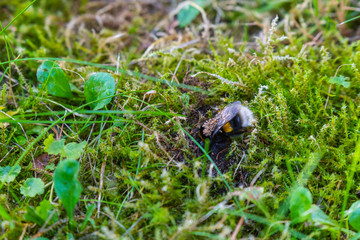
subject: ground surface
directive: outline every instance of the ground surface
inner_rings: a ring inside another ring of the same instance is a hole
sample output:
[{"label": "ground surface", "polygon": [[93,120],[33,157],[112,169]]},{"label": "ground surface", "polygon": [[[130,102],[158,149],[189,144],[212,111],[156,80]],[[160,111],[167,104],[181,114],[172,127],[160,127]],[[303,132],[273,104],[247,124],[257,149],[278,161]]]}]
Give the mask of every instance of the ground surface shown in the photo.
[{"label": "ground surface", "polygon": [[[198,9],[182,10],[183,2],[149,1],[39,1],[33,3],[21,1],[0,1],[0,19],[2,26],[0,42],[0,207],[1,239],[25,239],[29,238],[68,239],[250,239],[326,238],[342,239],[358,237],[360,214],[358,206],[360,148],[358,142],[360,105],[360,52],[359,3],[355,1],[196,1]],[[254,112],[256,122],[253,130],[235,138],[217,139],[218,145],[207,150],[198,135],[200,125],[232,101],[240,101]],[[88,87],[91,77],[100,72],[111,74],[115,85],[113,94],[101,87],[98,82]],[[45,61],[57,62],[61,76],[55,77],[53,89],[48,81],[48,69],[40,71]],[[106,92],[104,105],[97,109],[90,99]]]}]

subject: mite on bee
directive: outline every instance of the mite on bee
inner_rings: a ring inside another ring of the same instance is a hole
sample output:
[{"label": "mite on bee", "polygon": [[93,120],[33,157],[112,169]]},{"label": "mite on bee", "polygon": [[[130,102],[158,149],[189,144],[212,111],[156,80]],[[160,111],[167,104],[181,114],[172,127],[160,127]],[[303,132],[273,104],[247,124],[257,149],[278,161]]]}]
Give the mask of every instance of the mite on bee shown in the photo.
[{"label": "mite on bee", "polygon": [[208,120],[201,125],[199,133],[200,138],[203,140],[207,138],[213,139],[216,134],[222,133],[230,137],[238,135],[245,132],[247,127],[251,127],[254,120],[253,114],[251,110],[243,105],[238,101],[237,101],[228,105],[222,110],[213,118]]}]

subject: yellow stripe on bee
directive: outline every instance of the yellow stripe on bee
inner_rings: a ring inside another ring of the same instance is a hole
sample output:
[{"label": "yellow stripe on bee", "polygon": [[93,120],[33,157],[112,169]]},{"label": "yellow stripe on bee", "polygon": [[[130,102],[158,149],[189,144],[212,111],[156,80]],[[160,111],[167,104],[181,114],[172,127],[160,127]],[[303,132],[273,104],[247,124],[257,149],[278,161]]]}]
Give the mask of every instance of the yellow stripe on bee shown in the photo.
[{"label": "yellow stripe on bee", "polygon": [[222,128],[224,132],[229,133],[233,131],[233,129],[230,123],[229,122],[225,124],[225,126],[224,124]]}]

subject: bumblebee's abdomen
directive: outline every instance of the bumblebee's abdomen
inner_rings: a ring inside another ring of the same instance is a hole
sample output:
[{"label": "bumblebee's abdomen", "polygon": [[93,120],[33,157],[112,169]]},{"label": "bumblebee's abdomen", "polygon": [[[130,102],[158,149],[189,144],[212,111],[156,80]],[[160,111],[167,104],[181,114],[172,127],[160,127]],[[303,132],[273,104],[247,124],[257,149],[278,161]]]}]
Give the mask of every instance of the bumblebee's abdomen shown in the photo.
[{"label": "bumblebee's abdomen", "polygon": [[223,125],[222,130],[225,134],[229,136],[236,135],[240,133],[242,133],[243,128],[241,126],[241,119],[239,115],[236,115],[235,117],[225,124]]},{"label": "bumblebee's abdomen", "polygon": [[233,127],[232,127],[230,122],[226,123],[222,128],[222,130],[226,133],[231,133],[233,131]]}]

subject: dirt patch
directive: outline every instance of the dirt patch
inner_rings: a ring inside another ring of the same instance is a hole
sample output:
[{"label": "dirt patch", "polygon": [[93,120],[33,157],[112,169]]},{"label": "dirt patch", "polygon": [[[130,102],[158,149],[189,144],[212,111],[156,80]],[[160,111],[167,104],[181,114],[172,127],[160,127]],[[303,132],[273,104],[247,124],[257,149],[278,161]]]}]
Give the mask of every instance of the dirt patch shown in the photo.
[{"label": "dirt patch", "polygon": [[[229,153],[231,149],[231,144],[233,140],[229,137],[224,134],[219,133],[213,138],[210,143],[209,154],[213,161],[221,172],[224,174],[233,171],[234,182],[236,186],[246,186],[249,184],[246,182],[248,173],[239,166],[239,157]],[[199,134],[200,128],[202,123],[209,119],[208,112],[212,112],[212,115],[215,115],[217,111],[215,108],[212,110],[210,109],[213,107],[204,105],[196,109],[190,109],[186,115],[188,123],[193,126],[193,127],[190,133],[193,138],[204,148],[204,143]],[[172,152],[173,156],[175,156],[174,160],[177,161],[184,162],[190,165],[190,161],[194,158],[198,158],[204,155],[203,151],[199,147],[189,136],[185,136],[186,139],[189,145],[192,155],[185,152],[181,149],[173,149]],[[216,177],[218,174],[214,168],[211,173],[212,177]],[[211,161],[207,161],[207,172],[208,174],[211,165]],[[201,172],[198,173],[201,175]]]}]

